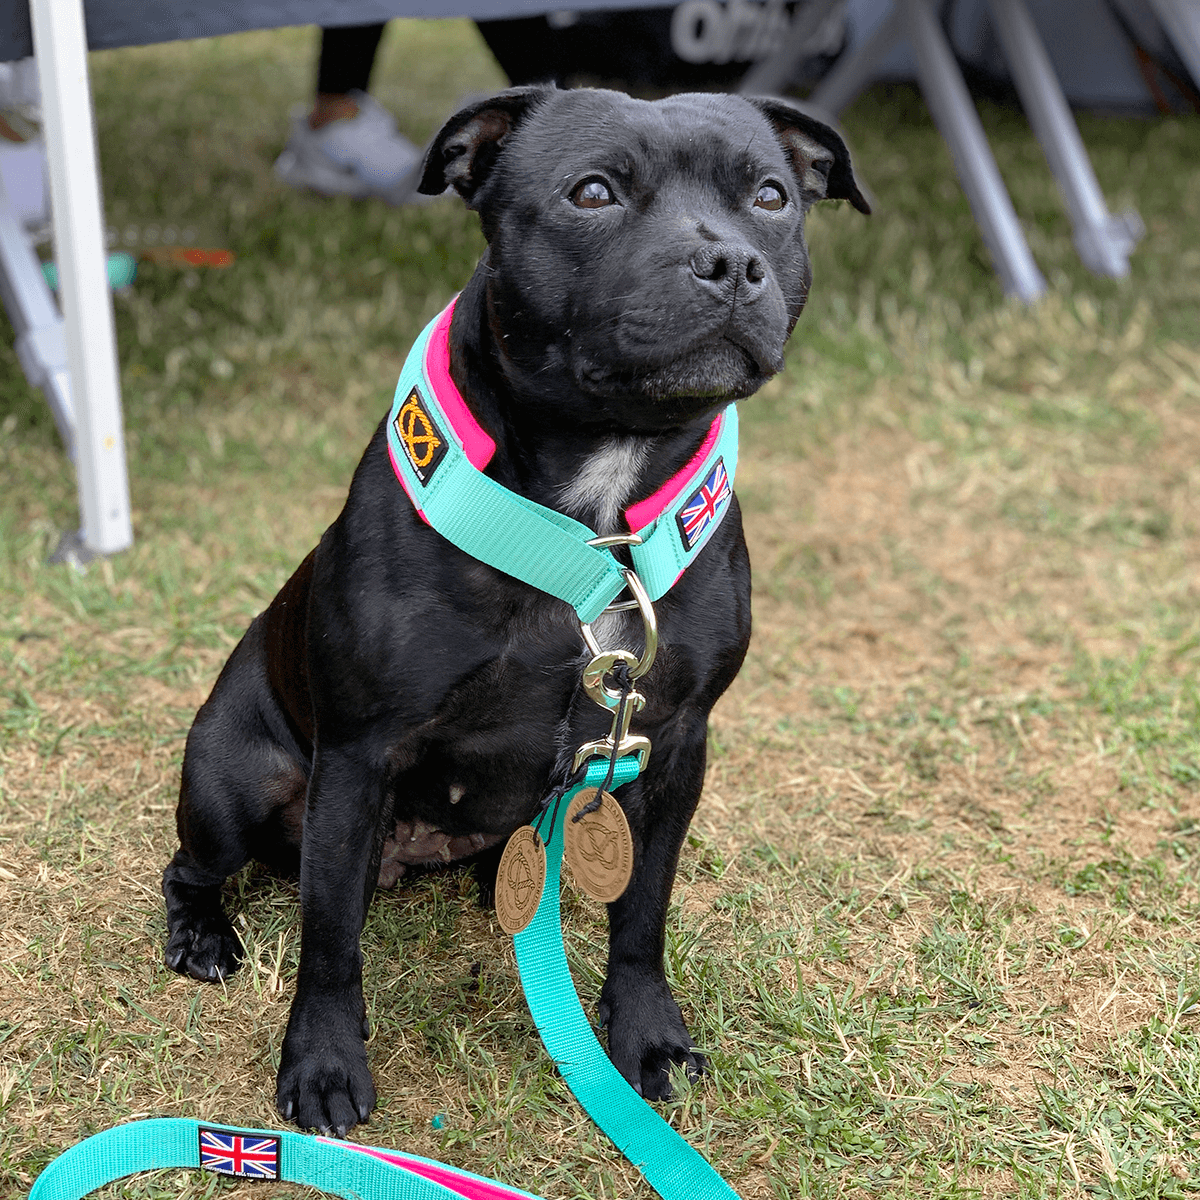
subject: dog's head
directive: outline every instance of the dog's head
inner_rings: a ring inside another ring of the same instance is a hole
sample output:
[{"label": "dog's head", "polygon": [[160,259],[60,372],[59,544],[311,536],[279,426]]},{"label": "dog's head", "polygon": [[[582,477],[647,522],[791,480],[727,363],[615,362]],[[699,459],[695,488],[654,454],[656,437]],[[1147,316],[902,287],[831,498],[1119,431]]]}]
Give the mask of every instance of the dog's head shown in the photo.
[{"label": "dog's head", "polygon": [[452,185],[479,215],[489,246],[485,261],[488,320],[512,394],[583,423],[651,431],[680,424],[723,403],[750,395],[783,366],[783,347],[805,303],[812,275],[803,231],[806,213],[817,200],[842,198],[870,212],[854,180],[847,149],[836,131],[785,103],[714,94],[681,95],[648,103],[612,91],[514,88],[451,116],[428,150],[420,191],[436,195]]}]

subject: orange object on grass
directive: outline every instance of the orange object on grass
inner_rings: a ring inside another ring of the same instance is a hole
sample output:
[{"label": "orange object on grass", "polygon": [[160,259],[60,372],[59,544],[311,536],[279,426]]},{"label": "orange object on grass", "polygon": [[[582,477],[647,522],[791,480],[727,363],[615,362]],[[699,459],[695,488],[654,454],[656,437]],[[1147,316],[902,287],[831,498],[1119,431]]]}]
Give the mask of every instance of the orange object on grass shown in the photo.
[{"label": "orange object on grass", "polygon": [[141,250],[138,257],[142,260],[163,264],[200,267],[225,268],[235,261],[235,253],[226,249],[208,249],[196,247],[157,246]]}]

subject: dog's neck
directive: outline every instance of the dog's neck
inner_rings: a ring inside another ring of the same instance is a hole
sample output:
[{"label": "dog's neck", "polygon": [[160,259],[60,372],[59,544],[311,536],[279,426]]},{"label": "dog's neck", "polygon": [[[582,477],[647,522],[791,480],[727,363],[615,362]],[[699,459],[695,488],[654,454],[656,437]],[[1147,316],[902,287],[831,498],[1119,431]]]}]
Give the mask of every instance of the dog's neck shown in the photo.
[{"label": "dog's neck", "polygon": [[450,375],[473,415],[496,443],[496,452],[485,472],[506,487],[538,503],[569,515],[605,535],[625,531],[623,513],[628,506],[651,495],[689,460],[704,439],[711,423],[711,416],[700,417],[680,427],[653,433],[624,432],[586,427],[573,422],[547,423],[544,406],[521,403],[521,396],[513,396],[499,364],[485,318],[484,286],[477,272],[464,290],[455,308],[450,345]]}]

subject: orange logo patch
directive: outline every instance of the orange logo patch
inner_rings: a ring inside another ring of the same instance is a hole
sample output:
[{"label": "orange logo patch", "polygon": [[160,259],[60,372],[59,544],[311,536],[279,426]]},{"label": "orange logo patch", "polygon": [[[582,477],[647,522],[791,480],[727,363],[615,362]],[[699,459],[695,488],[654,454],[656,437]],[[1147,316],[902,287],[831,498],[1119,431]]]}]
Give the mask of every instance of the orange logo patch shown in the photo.
[{"label": "orange logo patch", "polygon": [[446,440],[422,402],[419,392],[414,388],[409,394],[394,420],[393,425],[399,441],[413,469],[422,485],[427,485],[445,455],[447,449]]}]

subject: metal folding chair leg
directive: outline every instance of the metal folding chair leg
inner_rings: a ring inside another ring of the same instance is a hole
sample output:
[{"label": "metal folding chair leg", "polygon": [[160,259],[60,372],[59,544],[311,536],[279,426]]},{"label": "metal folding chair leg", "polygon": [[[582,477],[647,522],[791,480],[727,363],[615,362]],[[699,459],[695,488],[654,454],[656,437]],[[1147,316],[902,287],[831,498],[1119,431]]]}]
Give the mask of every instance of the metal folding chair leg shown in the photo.
[{"label": "metal folding chair leg", "polygon": [[919,82],[931,113],[950,149],[958,173],[1006,294],[1030,303],[1044,293],[1046,284],[1034,261],[977,113],[943,30],[925,0],[899,0],[906,19],[906,31],[917,60]]},{"label": "metal folding chair leg", "polygon": [[1150,0],[1151,5],[1169,36],[1177,52],[1187,66],[1194,84],[1200,90],[1200,0]]},{"label": "metal folding chair leg", "polygon": [[0,181],[0,296],[16,335],[15,349],[24,373],[30,384],[43,390],[69,457],[74,459],[76,431],[62,318],[42,272],[38,258],[5,188]]},{"label": "metal folding chair leg", "polygon": [[1129,274],[1129,255],[1146,228],[1137,213],[1132,210],[1116,216],[1110,215],[1090,160],[1048,56],[1023,0],[990,0],[994,21],[1024,108],[1063,195],[1074,229],[1074,243],[1085,265],[1095,273],[1120,278]]}]

